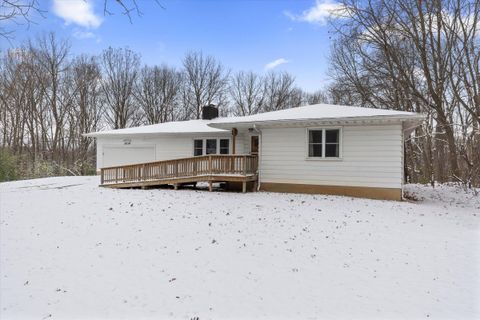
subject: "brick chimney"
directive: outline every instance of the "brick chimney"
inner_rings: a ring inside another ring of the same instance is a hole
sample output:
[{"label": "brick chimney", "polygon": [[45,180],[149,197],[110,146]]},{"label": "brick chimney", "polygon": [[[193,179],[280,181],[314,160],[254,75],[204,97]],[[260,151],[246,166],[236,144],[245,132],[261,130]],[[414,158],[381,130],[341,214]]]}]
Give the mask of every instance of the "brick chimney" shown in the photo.
[{"label": "brick chimney", "polygon": [[218,117],[218,109],[214,104],[210,104],[208,105],[203,107],[202,110],[202,119],[205,120],[210,120]]}]

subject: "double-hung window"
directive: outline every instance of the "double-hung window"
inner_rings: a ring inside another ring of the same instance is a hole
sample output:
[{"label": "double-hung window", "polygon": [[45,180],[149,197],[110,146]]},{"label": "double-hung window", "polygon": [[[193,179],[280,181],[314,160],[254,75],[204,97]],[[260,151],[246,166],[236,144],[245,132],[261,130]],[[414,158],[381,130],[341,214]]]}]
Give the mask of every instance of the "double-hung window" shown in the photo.
[{"label": "double-hung window", "polygon": [[203,140],[201,139],[197,139],[195,140],[194,141],[194,156],[199,156],[203,155]]},{"label": "double-hung window", "polygon": [[228,154],[230,153],[229,142],[231,140],[227,139],[220,139],[220,146],[219,153],[222,154]]},{"label": "double-hung window", "polygon": [[321,159],[330,158],[340,158],[341,129],[308,129],[308,158],[317,158]]},{"label": "double-hung window", "polygon": [[216,154],[217,152],[217,139],[206,139],[206,154]]}]

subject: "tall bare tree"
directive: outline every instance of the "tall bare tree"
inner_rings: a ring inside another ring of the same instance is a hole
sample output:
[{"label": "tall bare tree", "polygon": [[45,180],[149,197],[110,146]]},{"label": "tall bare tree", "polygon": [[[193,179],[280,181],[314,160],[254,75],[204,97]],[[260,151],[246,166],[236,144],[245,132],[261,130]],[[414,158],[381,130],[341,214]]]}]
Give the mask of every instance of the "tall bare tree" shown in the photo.
[{"label": "tall bare tree", "polygon": [[74,89],[71,85],[70,62],[68,58],[70,50],[70,45],[68,41],[57,39],[54,33],[49,33],[38,38],[35,43],[30,42],[28,55],[31,55],[35,63],[32,69],[38,84],[42,91],[44,96],[42,102],[46,105],[39,107],[45,111],[43,119],[43,140],[50,152],[50,156],[59,166],[62,158],[64,140],[65,120],[70,108],[72,107],[72,102]]},{"label": "tall bare tree", "polygon": [[258,75],[252,72],[246,72],[240,71],[232,76],[230,80],[229,91],[231,101],[234,115],[242,116],[249,115],[258,113],[262,108],[264,96],[263,89],[263,79]]},{"label": "tall bare tree", "polygon": [[226,106],[226,92],[228,84],[228,73],[221,63],[211,56],[206,56],[201,52],[189,52],[183,60],[184,74],[185,72],[184,80],[183,103],[186,111],[184,117],[185,119],[190,118],[200,119],[201,115],[202,107],[206,105],[213,104],[217,105],[217,107],[222,108]]},{"label": "tall bare tree", "polygon": [[156,66],[152,67],[145,66],[140,73],[135,90],[135,95],[136,101],[143,111],[145,124],[153,124],[176,120],[178,116],[180,105],[180,95],[183,83],[182,73],[165,65],[160,67]]},{"label": "tall bare tree", "polygon": [[141,114],[138,107],[134,103],[134,98],[133,94],[134,86],[139,74],[140,56],[128,48],[112,48],[110,47],[102,52],[101,64],[103,68],[103,72],[102,87],[105,98],[106,106],[106,117],[109,124],[115,129],[123,128],[138,124],[140,121]]},{"label": "tall bare tree", "polygon": [[74,99],[74,106],[69,114],[70,124],[71,149],[74,154],[74,167],[82,174],[87,174],[89,169],[89,164],[93,163],[93,159],[94,153],[92,149],[93,144],[93,140],[82,136],[84,133],[96,131],[100,128],[103,114],[103,100],[101,86],[101,70],[96,58],[82,55],[75,59],[72,67],[73,77],[73,84],[76,89]]},{"label": "tall bare tree", "polygon": [[301,98],[298,98],[299,91],[294,85],[295,79],[293,76],[286,72],[279,73],[269,72],[265,77],[263,81],[263,93],[264,97],[263,102],[262,111],[266,112],[290,108],[298,106],[301,102]]}]

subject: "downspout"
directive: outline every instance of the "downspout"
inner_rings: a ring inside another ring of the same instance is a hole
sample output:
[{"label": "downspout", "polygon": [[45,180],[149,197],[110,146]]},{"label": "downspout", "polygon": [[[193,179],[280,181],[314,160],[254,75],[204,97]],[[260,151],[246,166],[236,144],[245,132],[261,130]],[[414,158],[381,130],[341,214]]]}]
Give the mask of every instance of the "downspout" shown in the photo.
[{"label": "downspout", "polygon": [[405,125],[405,122],[402,122],[402,133],[401,137],[402,141],[401,145],[402,147],[402,172],[401,191],[401,199],[399,200],[403,200],[404,198],[404,186],[406,182],[406,167],[405,169],[406,161],[406,155],[405,142],[406,144],[405,137],[405,130],[403,129]]},{"label": "downspout", "polygon": [[258,156],[257,175],[257,191],[260,191],[261,181],[261,173],[260,175],[261,169],[261,158],[263,146],[262,143],[262,132],[257,127],[255,123],[253,126],[254,132],[255,130],[258,134],[259,132],[259,149]]}]

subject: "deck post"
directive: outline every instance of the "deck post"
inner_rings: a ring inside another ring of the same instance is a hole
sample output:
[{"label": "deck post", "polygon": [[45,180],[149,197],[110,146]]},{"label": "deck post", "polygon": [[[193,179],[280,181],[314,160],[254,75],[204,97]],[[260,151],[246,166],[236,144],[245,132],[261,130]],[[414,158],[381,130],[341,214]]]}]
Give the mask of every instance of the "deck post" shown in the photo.
[{"label": "deck post", "polygon": [[208,171],[211,176],[212,173],[212,157],[213,156],[209,155],[208,162]]},{"label": "deck post", "polygon": [[235,154],[236,152],[236,137],[238,133],[238,129],[236,128],[232,128],[231,132],[232,136],[232,154]]},{"label": "deck post", "polygon": [[243,181],[242,184],[242,192],[245,193],[246,193],[246,181]]},{"label": "deck post", "polygon": [[247,169],[247,156],[245,156],[247,155],[243,156],[243,175],[245,175],[246,177]]},{"label": "deck post", "polygon": [[173,183],[174,189],[174,190],[178,190],[178,185],[176,182],[174,185]]},{"label": "deck post", "polygon": [[209,180],[208,184],[209,186],[209,192],[212,192],[213,188],[212,187],[213,182],[211,181],[213,180]]},{"label": "deck post", "polygon": [[101,179],[101,183],[103,186],[104,182],[104,170],[103,167],[100,171]]}]

